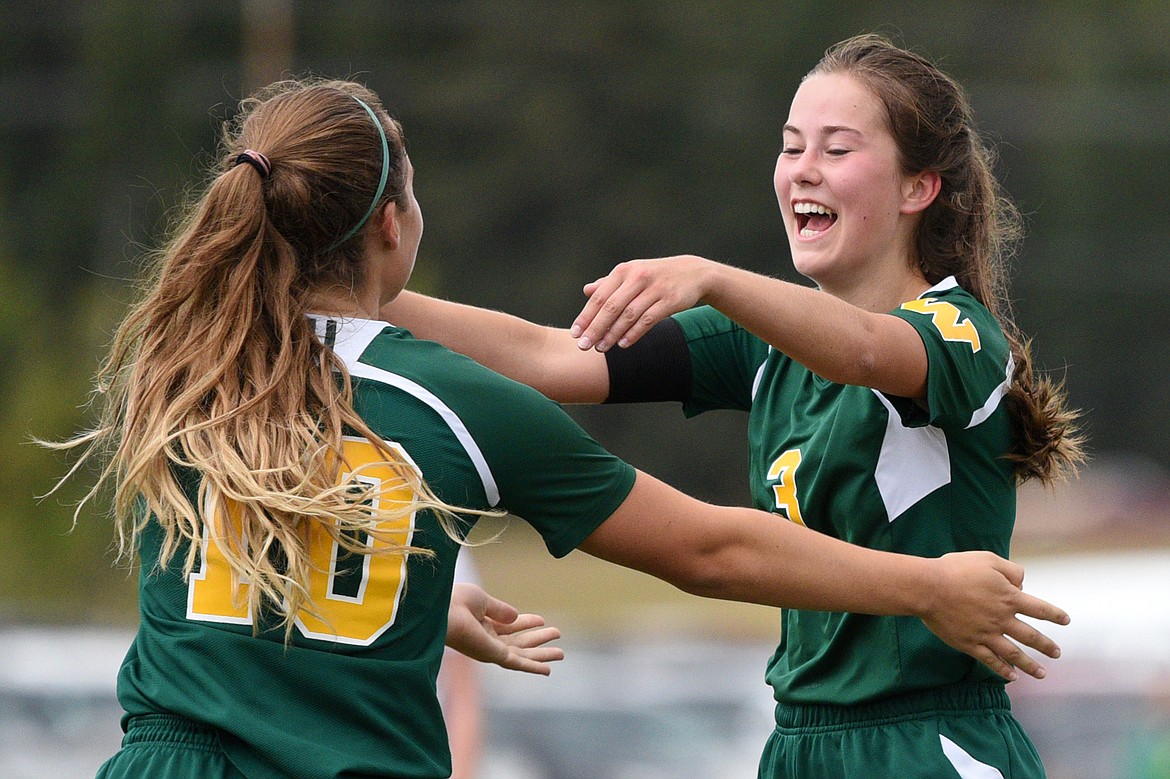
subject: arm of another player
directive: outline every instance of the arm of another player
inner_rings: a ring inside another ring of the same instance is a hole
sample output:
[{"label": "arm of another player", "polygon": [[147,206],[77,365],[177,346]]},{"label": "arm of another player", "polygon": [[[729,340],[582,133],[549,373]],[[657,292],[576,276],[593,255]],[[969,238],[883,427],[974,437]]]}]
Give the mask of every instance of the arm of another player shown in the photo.
[{"label": "arm of another player", "polygon": [[556,627],[546,626],[543,618],[534,614],[520,614],[515,607],[490,595],[477,585],[466,583],[456,583],[453,588],[448,619],[447,646],[473,659],[499,665],[507,669],[548,676],[551,670],[549,663],[564,659],[562,648],[546,645],[560,637],[560,631]]},{"label": "arm of another player", "polygon": [[484,734],[483,690],[480,677],[480,663],[459,652],[450,650],[445,652],[440,669],[438,679],[440,698],[447,730],[452,762],[451,779],[466,779],[477,776],[482,755]]},{"label": "arm of another player", "polygon": [[579,546],[583,551],[616,564],[646,572],[696,595],[782,607],[888,615],[915,615],[949,645],[975,657],[1008,680],[1016,678],[1015,668],[1041,679],[1047,672],[1020,648],[1017,641],[1053,658],[1060,654],[1052,640],[1017,617],[1021,614],[1063,625],[1069,616],[1057,607],[1021,591],[1023,568],[988,552],[956,553],[933,559],[888,553],[854,546],[758,510],[715,506],[694,499],[640,471],[626,501]]},{"label": "arm of another player", "polygon": [[589,299],[569,330],[582,350],[601,350],[633,344],[658,321],[699,304],[711,305],[766,342],[830,381],[873,388],[894,396],[911,398],[924,397],[928,357],[917,331],[908,323],[894,316],[870,312],[817,290],[689,255],[620,263],[606,276],[583,287]]},{"label": "arm of another player", "polygon": [[514,380],[535,388],[547,397],[562,403],[601,403],[609,394],[609,377],[604,356],[599,353],[577,349],[567,330],[538,325],[508,314],[403,291],[395,299],[381,308],[381,315],[387,321],[406,328],[419,338],[436,341]]}]

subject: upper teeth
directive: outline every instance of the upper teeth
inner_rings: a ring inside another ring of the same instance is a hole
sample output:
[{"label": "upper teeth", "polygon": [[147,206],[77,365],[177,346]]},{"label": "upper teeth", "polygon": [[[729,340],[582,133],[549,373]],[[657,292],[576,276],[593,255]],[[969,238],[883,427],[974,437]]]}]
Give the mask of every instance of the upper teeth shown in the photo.
[{"label": "upper teeth", "polygon": [[796,214],[810,214],[812,213],[826,215],[835,215],[835,212],[820,204],[807,202],[799,202],[794,204],[793,209]]}]

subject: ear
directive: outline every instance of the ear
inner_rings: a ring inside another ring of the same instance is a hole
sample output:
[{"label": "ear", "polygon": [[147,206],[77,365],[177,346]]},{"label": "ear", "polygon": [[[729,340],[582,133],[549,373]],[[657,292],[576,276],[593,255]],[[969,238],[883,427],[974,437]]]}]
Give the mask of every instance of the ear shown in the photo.
[{"label": "ear", "polygon": [[398,222],[398,208],[394,202],[390,201],[382,209],[379,216],[379,236],[389,250],[393,251],[398,248],[400,236]]},{"label": "ear", "polygon": [[941,175],[936,171],[928,170],[906,177],[903,184],[903,202],[900,211],[906,214],[918,213],[926,209],[938,195],[941,189]]}]

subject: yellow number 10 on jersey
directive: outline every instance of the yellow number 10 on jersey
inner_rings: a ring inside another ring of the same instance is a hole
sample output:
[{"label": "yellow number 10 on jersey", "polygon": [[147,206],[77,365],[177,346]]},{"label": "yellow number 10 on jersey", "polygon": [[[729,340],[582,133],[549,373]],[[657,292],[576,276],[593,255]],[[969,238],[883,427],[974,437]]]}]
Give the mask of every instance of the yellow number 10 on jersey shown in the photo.
[{"label": "yellow number 10 on jersey", "polygon": [[[347,644],[368,645],[393,625],[405,582],[407,557],[405,553],[346,556],[345,561],[349,566],[360,565],[360,582],[354,595],[336,593],[340,547],[328,533],[318,528],[311,534],[309,594],[316,613],[299,612],[295,621],[297,629],[306,637]],[[205,524],[200,567],[190,575],[188,595],[187,617],[192,620],[233,624],[253,624],[247,599],[249,583],[241,582],[237,592],[233,592],[230,569],[218,542],[209,542],[209,530]],[[343,481],[355,478],[366,484],[394,483],[401,480],[376,448],[364,439],[346,438],[342,444],[347,463],[360,474],[342,473]],[[379,526],[386,533],[378,540],[366,539],[372,551],[389,546],[409,546],[414,528],[414,512],[405,517]],[[380,501],[411,504],[415,495],[408,485],[380,493]],[[392,443],[391,448],[409,468],[414,466],[407,454]],[[214,522],[217,532],[222,526],[222,519],[216,517]]]}]

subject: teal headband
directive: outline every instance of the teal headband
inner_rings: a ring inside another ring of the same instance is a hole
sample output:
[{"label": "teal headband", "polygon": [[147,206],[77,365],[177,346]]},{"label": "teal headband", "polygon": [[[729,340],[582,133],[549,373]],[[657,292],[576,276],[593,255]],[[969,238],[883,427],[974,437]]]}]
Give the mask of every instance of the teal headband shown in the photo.
[{"label": "teal headband", "polygon": [[351,95],[353,99],[361,105],[369,115],[378,132],[382,148],[382,170],[380,180],[375,193],[368,209],[359,221],[342,237],[327,248],[326,252],[332,251],[353,237],[366,223],[374,211],[383,194],[387,180],[390,166],[389,150],[387,138],[383,127],[373,109],[365,102],[359,98]]}]

